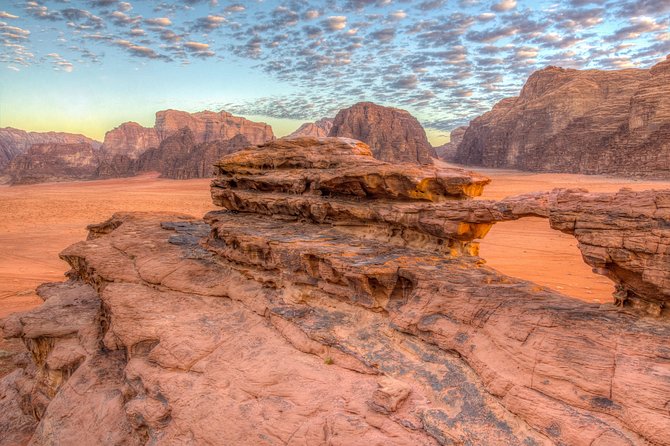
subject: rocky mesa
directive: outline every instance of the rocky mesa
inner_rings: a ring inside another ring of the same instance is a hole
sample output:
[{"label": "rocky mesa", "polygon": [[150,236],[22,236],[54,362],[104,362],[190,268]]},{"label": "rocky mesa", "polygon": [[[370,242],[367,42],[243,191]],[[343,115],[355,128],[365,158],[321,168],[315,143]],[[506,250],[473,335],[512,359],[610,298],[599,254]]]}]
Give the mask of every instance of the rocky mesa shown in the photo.
[{"label": "rocky mesa", "polygon": [[252,144],[260,144],[275,138],[271,127],[267,124],[254,122],[241,117],[237,117],[225,111],[216,112],[206,111],[191,113],[175,110],[164,110],[156,113],[155,124],[153,128],[145,128],[134,122],[125,123],[107,133],[103,145],[103,151],[110,156],[119,155],[125,155],[132,159],[136,159],[145,151],[159,146],[161,142],[184,128],[188,128],[193,134],[194,144],[231,139],[237,135],[242,135]]},{"label": "rocky mesa", "polygon": [[[433,165],[393,164],[374,159],[367,144],[344,138],[280,139],[222,157],[211,190],[213,202],[222,208],[201,218],[166,214],[117,214],[107,221],[89,227],[89,237],[60,253],[71,268],[68,281],[41,286],[42,307],[10,316],[1,323],[5,336],[23,339],[30,355],[0,382],[0,444],[59,444],[414,445],[481,444],[530,445],[669,445],[670,360],[667,346],[670,341],[668,263],[670,191],[593,194],[579,190],[558,190],[498,200],[474,200],[490,180],[472,172]],[[618,284],[619,306],[584,303],[494,271],[477,254],[478,244],[494,223],[533,215],[548,218],[553,228],[576,235],[586,260]]]},{"label": "rocky mesa", "polygon": [[25,153],[35,144],[88,144],[95,149],[100,148],[100,142],[94,140],[79,134],[75,134],[59,132],[28,132],[21,130],[8,127],[0,129],[0,171],[2,171],[12,159],[18,155]]},{"label": "rocky mesa", "polygon": [[58,143],[51,143],[47,144],[34,144],[24,153],[13,158],[6,167],[4,174],[9,176],[11,185],[30,184],[46,182],[86,179],[94,179],[100,160],[100,153],[90,143],[76,143],[72,144]]},{"label": "rocky mesa", "polygon": [[436,156],[435,151],[428,141],[424,130],[416,118],[406,111],[395,108],[382,106],[369,102],[360,102],[348,108],[338,111],[328,136],[352,138],[363,142],[370,146],[374,157],[383,161],[422,164],[430,164]]},{"label": "rocky mesa", "polygon": [[535,72],[530,76],[518,97],[503,99],[491,111],[471,121],[453,160],[460,164],[523,170],[670,178],[670,57],[649,69],[629,69],[612,71],[567,69],[551,67]]}]

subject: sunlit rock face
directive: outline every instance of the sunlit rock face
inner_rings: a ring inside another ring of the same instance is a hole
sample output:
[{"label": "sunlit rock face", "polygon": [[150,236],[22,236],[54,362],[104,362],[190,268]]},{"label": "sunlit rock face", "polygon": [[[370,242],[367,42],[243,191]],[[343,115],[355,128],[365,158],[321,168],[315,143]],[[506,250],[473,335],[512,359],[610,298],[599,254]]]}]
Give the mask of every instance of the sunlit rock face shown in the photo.
[{"label": "sunlit rock face", "polygon": [[[71,267],[68,281],[39,288],[46,303],[40,308],[8,317],[0,324],[6,336],[22,338],[31,354],[17,370],[0,381],[0,444],[50,444],[421,445],[471,444],[494,445],[669,445],[670,361],[667,354],[670,332],[663,299],[666,207],[666,192],[591,194],[577,190],[558,190],[493,201],[476,199],[489,179],[472,172],[433,165],[391,164],[374,159],[370,148],[359,141],[340,138],[286,138],[224,156],[217,164],[211,190],[214,203],[223,208],[198,219],[183,215],[152,213],[117,214],[103,223],[90,226],[88,239],[68,247],[60,255]],[[622,287],[622,306],[588,304],[494,271],[477,254],[477,244],[494,223],[532,215],[548,218],[553,228],[575,234],[588,262],[599,262]],[[651,317],[647,307],[631,304],[629,298],[659,308]]]},{"label": "sunlit rock face", "polygon": [[218,112],[205,111],[196,113],[190,113],[174,110],[164,110],[156,113],[156,120],[153,128],[147,128],[133,122],[126,123],[106,133],[102,151],[110,157],[120,155],[135,159],[148,149],[157,147],[166,139],[184,128],[188,128],[192,132],[194,144],[231,139],[238,135],[242,135],[252,144],[260,144],[274,139],[272,128],[267,124],[254,122],[240,117],[236,117],[224,111]]},{"label": "sunlit rock face", "polygon": [[436,156],[434,149],[429,143],[424,130],[416,118],[406,111],[395,108],[385,107],[369,102],[361,102],[339,112],[335,117],[332,128],[328,136],[353,138],[361,141],[369,145],[375,158],[380,160],[394,163],[399,162],[421,164],[430,164]]},{"label": "sunlit rock face", "polygon": [[518,97],[501,100],[490,112],[472,120],[458,148],[454,161],[462,164],[536,171],[547,171],[594,174],[613,174],[667,178],[670,171],[670,60],[666,60],[649,69],[630,69],[614,71],[564,69],[552,67],[532,73]]},{"label": "sunlit rock face", "polygon": [[13,158],[6,168],[4,173],[9,176],[11,184],[28,184],[55,181],[61,181],[79,179],[94,179],[99,161],[99,152],[90,143],[76,143],[72,144],[62,143],[49,143],[47,144],[34,144],[24,153]]}]

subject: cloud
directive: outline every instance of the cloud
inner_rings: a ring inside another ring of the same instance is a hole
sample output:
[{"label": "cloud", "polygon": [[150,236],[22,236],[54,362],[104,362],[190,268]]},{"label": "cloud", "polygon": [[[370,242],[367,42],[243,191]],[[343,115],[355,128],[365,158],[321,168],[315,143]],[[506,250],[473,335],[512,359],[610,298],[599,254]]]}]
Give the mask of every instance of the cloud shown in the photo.
[{"label": "cloud", "polygon": [[492,10],[498,12],[505,12],[514,9],[517,5],[517,1],[515,0],[501,0],[501,1],[495,4],[491,7]]},{"label": "cloud", "polygon": [[157,17],[159,18],[155,18],[145,19],[144,22],[149,25],[152,26],[160,27],[164,27],[172,25],[172,22],[169,18],[165,17]]},{"label": "cloud", "polygon": [[235,13],[242,12],[246,10],[245,6],[241,4],[232,4],[234,5],[230,5],[225,8],[225,12],[231,13]]},{"label": "cloud", "polygon": [[395,21],[403,20],[407,17],[407,13],[406,12],[402,10],[398,10],[393,12],[389,14],[389,19]]},{"label": "cloud", "polygon": [[193,41],[189,41],[184,43],[184,47],[195,55],[199,57],[204,57],[202,58],[210,57],[214,56],[214,52],[210,50],[210,45],[206,43],[202,43]]},{"label": "cloud", "polygon": [[643,34],[658,31],[667,31],[668,27],[668,22],[662,23],[657,23],[655,19],[650,17],[634,17],[630,19],[631,24],[618,30],[606,39],[610,41],[617,41],[635,39],[639,37]]},{"label": "cloud", "polygon": [[14,19],[19,18],[18,16],[11,14],[5,11],[0,11],[0,19]]},{"label": "cloud", "polygon": [[381,42],[390,42],[395,38],[396,34],[396,28],[385,28],[371,33],[370,36],[372,39],[377,40]]},{"label": "cloud", "polygon": [[118,39],[114,41],[113,40],[113,44],[119,47],[126,49],[131,55],[143,58],[154,59],[166,60],[166,61],[171,59],[164,55],[158,53],[151,48],[144,46],[135,44],[127,40],[123,39]]},{"label": "cloud", "polygon": [[228,20],[224,17],[219,15],[209,15],[205,17],[198,18],[195,25],[194,24],[193,30],[203,32],[210,31],[221,27]]},{"label": "cloud", "polygon": [[347,22],[347,16],[329,16],[324,22],[327,28],[332,31],[342,30],[342,29],[346,28]]},{"label": "cloud", "polygon": [[25,3],[25,7],[28,14],[33,17],[42,20],[56,21],[60,19],[60,14],[56,11],[50,11],[47,7],[40,4],[34,1],[29,1]]}]

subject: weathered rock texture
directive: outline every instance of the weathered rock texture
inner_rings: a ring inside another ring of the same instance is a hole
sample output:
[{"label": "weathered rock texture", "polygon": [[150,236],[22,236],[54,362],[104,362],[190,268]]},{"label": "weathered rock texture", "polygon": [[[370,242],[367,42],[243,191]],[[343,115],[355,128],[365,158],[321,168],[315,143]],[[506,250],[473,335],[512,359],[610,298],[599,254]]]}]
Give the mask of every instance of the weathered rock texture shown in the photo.
[{"label": "weathered rock texture", "polygon": [[462,141],[466,131],[467,127],[463,126],[455,129],[450,132],[450,141],[447,143],[437,147],[435,149],[437,157],[445,161],[450,162],[455,161],[458,147]]},{"label": "weathered rock texture", "polygon": [[306,123],[302,124],[299,128],[287,137],[327,137],[329,134],[333,126],[333,118],[324,118],[312,123]]},{"label": "weathered rock texture", "polygon": [[[475,254],[477,241],[494,222],[534,215],[548,216],[555,228],[576,233],[588,260],[605,247],[612,278],[633,287],[635,257],[655,241],[664,245],[665,192],[602,194],[560,190],[497,201],[472,200],[488,180],[463,170],[391,165],[372,159],[370,149],[358,141],[304,138],[280,140],[223,157],[211,189],[214,201],[227,209],[206,214],[205,222],[181,215],[122,213],[89,228],[89,238],[66,249],[60,256],[71,265],[70,281],[40,288],[46,304],[31,312],[11,316],[1,324],[7,336],[23,338],[33,359],[0,382],[0,444],[61,444],[410,445],[670,445],[669,328],[665,311],[653,318],[624,303],[622,308],[584,303],[493,271]],[[635,265],[652,272],[665,253],[658,248]],[[641,274],[641,281],[656,281],[661,276]],[[618,236],[624,247],[607,245]]]},{"label": "weathered rock texture", "polygon": [[234,116],[224,111],[218,112],[205,111],[193,114],[175,110],[165,110],[157,112],[154,128],[145,128],[136,123],[131,122],[123,124],[106,134],[103,146],[104,152],[110,156],[123,155],[136,160],[146,149],[158,147],[161,142],[184,128],[188,128],[192,133],[195,144],[231,139],[238,135],[242,135],[252,144],[260,144],[274,139],[272,128],[267,124],[250,121],[244,118]]},{"label": "weathered rock texture", "polygon": [[251,145],[248,139],[239,133],[230,139],[201,143],[196,143],[194,134],[190,129],[184,128],[164,140],[159,147],[148,150],[141,155],[136,164],[136,171],[155,171],[160,172],[162,177],[180,179],[200,178],[213,176],[215,162],[225,155],[235,152]]},{"label": "weathered rock texture", "polygon": [[62,144],[57,143],[35,144],[24,153],[16,156],[7,166],[4,173],[9,176],[11,184],[27,184],[78,179],[90,179],[95,178],[99,162],[99,151],[94,149],[92,145],[88,143]]},{"label": "weathered rock texture", "polygon": [[0,129],[0,170],[4,169],[11,160],[18,155],[26,152],[29,148],[35,144],[76,144],[85,143],[91,145],[95,149],[99,148],[100,143],[82,135],[58,132],[28,132],[8,127]]},{"label": "weathered rock texture", "polygon": [[334,120],[332,128],[328,136],[353,138],[362,141],[371,147],[374,157],[384,161],[396,163],[401,162],[423,164],[430,164],[436,155],[435,151],[428,141],[424,130],[416,118],[406,111],[394,108],[381,106],[368,102],[360,102],[349,108],[339,111]]},{"label": "weathered rock texture", "polygon": [[612,174],[666,178],[670,177],[670,60],[666,60],[648,70],[630,69],[615,71],[579,70],[551,67],[532,73],[518,97],[502,100],[489,112],[472,121],[458,148],[455,161],[462,164],[536,171],[550,171],[595,174]]}]

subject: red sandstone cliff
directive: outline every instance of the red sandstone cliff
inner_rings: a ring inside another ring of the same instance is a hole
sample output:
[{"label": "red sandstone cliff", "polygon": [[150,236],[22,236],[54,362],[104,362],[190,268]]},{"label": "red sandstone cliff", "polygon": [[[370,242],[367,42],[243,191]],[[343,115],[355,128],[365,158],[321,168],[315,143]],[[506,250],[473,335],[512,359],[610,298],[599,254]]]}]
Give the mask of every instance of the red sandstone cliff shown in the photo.
[{"label": "red sandstone cliff", "polygon": [[632,69],[614,71],[565,69],[552,67],[532,73],[518,97],[502,100],[489,112],[473,120],[464,135],[454,160],[462,164],[536,171],[551,171],[594,174],[644,175],[666,178],[670,177],[670,60],[666,60],[648,70]]},{"label": "red sandstone cliff", "polygon": [[26,152],[15,157],[8,164],[4,173],[9,176],[11,184],[26,184],[57,181],[94,178],[99,162],[99,154],[90,143],[75,143],[71,144],[61,143],[49,143],[47,144],[34,144]]},{"label": "red sandstone cliff", "polygon": [[74,134],[59,132],[28,132],[21,130],[9,127],[0,129],[0,171],[16,156],[26,152],[29,148],[35,144],[73,144],[84,143],[89,144],[96,149],[100,146],[100,142],[94,140],[79,134]]},{"label": "red sandstone cliff", "polygon": [[148,148],[156,147],[167,138],[185,127],[193,133],[195,144],[220,140],[228,140],[238,135],[243,135],[251,144],[260,144],[274,139],[272,128],[267,124],[254,122],[241,117],[236,117],[224,111],[218,112],[205,111],[193,114],[175,110],[165,110],[157,112],[154,128],[145,128],[134,122],[125,123],[107,133],[103,145],[103,152],[109,156],[124,155],[136,160]]},{"label": "red sandstone cliff", "polygon": [[421,164],[430,164],[436,156],[434,149],[429,143],[424,130],[416,118],[406,111],[389,107],[385,107],[369,102],[361,102],[350,107],[339,111],[335,118],[329,136],[353,138],[364,142],[370,146],[375,158],[389,162],[405,162]]}]

